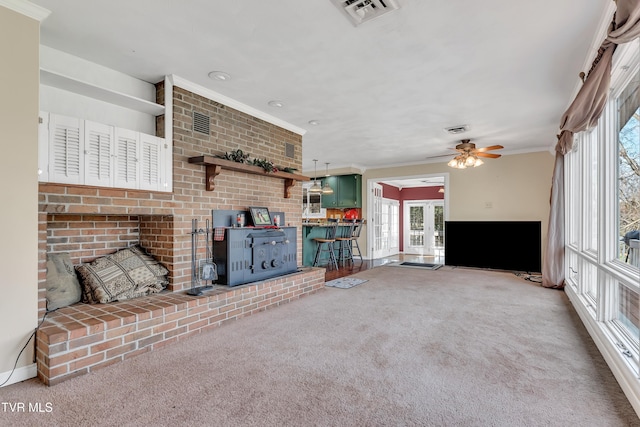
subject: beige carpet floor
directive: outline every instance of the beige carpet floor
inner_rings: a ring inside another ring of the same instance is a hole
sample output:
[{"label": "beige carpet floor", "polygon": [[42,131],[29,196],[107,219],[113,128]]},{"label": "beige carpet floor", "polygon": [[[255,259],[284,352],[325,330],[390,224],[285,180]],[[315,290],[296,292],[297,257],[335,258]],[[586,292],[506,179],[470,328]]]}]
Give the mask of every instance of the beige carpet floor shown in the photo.
[{"label": "beige carpet floor", "polygon": [[412,268],[380,267],[355,275],[369,281],[350,289],[327,288],[319,293],[84,376],[48,388],[34,379],[0,389],[0,402],[39,403],[52,411],[40,413],[12,413],[0,410],[0,426],[414,426],[640,426],[640,422],[562,291],[545,289],[505,272],[444,268],[435,271]]}]

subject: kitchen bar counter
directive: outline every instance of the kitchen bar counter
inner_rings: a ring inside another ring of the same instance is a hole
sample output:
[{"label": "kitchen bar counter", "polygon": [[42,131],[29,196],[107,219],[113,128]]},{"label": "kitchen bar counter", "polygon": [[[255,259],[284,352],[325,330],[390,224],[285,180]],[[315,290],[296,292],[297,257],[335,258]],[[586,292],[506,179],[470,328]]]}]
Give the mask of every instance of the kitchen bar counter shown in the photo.
[{"label": "kitchen bar counter", "polygon": [[[326,232],[325,228],[331,223],[325,221],[319,222],[306,222],[302,224],[302,242],[303,246],[302,250],[303,262],[303,266],[312,266],[314,259],[317,246],[316,242],[312,239],[319,237],[324,237]],[[339,222],[338,225],[337,235],[340,235],[340,228],[344,227],[348,227],[352,225],[351,223]],[[336,245],[336,257],[338,247]]]}]

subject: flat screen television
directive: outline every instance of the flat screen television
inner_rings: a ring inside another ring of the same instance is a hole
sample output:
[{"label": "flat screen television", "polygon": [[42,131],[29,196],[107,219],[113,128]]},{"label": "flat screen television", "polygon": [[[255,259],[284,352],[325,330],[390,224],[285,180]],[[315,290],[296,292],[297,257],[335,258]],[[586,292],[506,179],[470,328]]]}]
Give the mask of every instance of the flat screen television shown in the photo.
[{"label": "flat screen television", "polygon": [[253,222],[253,225],[257,227],[264,226],[268,226],[272,225],[272,221],[270,213],[267,207],[249,207],[250,214]]},{"label": "flat screen television", "polygon": [[536,273],[541,272],[541,221],[445,221],[445,265],[495,269]]}]

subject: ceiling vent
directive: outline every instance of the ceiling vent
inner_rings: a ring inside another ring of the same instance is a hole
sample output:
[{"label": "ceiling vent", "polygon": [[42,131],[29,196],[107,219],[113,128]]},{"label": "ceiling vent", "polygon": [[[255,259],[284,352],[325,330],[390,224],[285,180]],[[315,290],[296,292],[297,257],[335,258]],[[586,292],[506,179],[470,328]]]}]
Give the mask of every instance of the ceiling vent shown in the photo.
[{"label": "ceiling vent", "polygon": [[357,26],[363,23],[379,17],[399,8],[399,6],[396,0],[331,0],[334,5],[343,12],[354,26]]},{"label": "ceiling vent", "polygon": [[457,126],[446,128],[445,129],[448,133],[453,134],[458,134],[463,133],[469,130],[469,126],[467,125],[460,125],[458,126]]}]

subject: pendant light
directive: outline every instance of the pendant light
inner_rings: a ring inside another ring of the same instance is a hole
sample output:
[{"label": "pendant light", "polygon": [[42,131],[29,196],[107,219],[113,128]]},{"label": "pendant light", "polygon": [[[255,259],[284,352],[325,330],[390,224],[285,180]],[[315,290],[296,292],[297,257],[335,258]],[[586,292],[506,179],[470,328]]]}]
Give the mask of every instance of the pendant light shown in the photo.
[{"label": "pendant light", "polygon": [[323,190],[317,180],[317,159],[314,159],[314,182],[313,184],[308,190],[309,193],[321,193],[324,191]]},{"label": "pendant light", "polygon": [[[325,183],[323,187],[322,188],[322,194],[327,194],[327,195],[335,193],[334,192],[334,191],[330,186],[327,179],[326,181],[325,179]],[[327,177],[329,176],[328,171],[328,167],[329,163],[325,163],[326,165],[326,171],[325,176]]]}]

